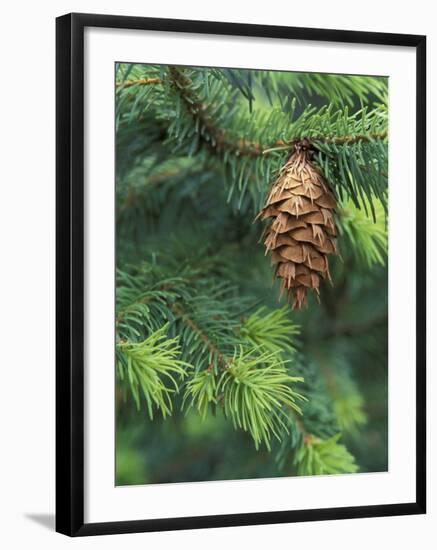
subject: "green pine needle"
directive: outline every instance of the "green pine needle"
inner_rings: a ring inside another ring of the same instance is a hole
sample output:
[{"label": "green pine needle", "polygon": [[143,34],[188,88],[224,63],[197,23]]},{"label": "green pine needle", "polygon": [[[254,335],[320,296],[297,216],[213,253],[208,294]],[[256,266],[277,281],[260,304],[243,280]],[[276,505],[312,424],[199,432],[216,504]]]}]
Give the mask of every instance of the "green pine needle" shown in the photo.
[{"label": "green pine needle", "polygon": [[359,435],[359,428],[367,423],[367,416],[364,411],[364,400],[361,394],[357,393],[346,393],[338,395],[334,399],[333,406],[339,427],[342,431],[344,433],[355,436]]},{"label": "green pine needle", "polygon": [[150,419],[154,419],[154,407],[160,410],[164,418],[171,415],[173,406],[171,397],[173,393],[177,392],[179,387],[179,380],[186,376],[186,369],[189,365],[178,359],[180,352],[178,338],[167,338],[168,324],[153,333],[145,340],[139,343],[125,342],[117,344],[117,371],[121,379],[127,381],[131,392],[138,409],[140,408],[140,395],[144,397]]},{"label": "green pine needle", "polygon": [[229,367],[222,373],[217,386],[217,393],[222,400],[225,415],[232,420],[234,426],[250,433],[258,450],[262,441],[270,451],[272,435],[280,440],[280,435],[283,430],[287,430],[287,408],[297,413],[301,415],[301,410],[295,401],[305,398],[295,391],[291,385],[297,382],[303,382],[302,378],[290,376],[287,371],[285,364],[278,356],[278,352],[260,351],[257,355],[253,351],[246,351],[241,347],[230,362]]},{"label": "green pine needle", "polygon": [[295,456],[294,463],[297,467],[297,474],[301,476],[352,473],[358,472],[358,467],[353,456],[349,452],[346,447],[338,442],[342,434],[338,434],[326,440],[322,440],[311,436],[304,438],[301,445]]},{"label": "green pine needle", "polygon": [[293,341],[295,336],[299,334],[299,327],[290,320],[289,307],[285,307],[268,312],[267,307],[261,307],[248,318],[246,319],[241,328],[240,333],[241,337],[253,346],[260,346],[272,353],[280,351],[285,352],[294,352]]},{"label": "green pine needle", "polygon": [[191,379],[187,382],[182,406],[185,408],[185,404],[190,400],[187,411],[194,405],[203,421],[206,417],[211,403],[217,403],[216,393],[217,387],[217,382],[216,377],[212,369],[208,369],[195,373]]},{"label": "green pine needle", "polygon": [[[339,227],[340,233],[347,238],[355,255],[359,261],[369,268],[377,264],[384,266],[386,261],[388,245],[387,222],[386,216],[382,202],[374,197],[373,202],[375,217],[375,221],[372,217],[365,209],[357,208],[351,200],[342,202],[340,206],[340,220]],[[369,201],[365,202],[369,207]]]}]

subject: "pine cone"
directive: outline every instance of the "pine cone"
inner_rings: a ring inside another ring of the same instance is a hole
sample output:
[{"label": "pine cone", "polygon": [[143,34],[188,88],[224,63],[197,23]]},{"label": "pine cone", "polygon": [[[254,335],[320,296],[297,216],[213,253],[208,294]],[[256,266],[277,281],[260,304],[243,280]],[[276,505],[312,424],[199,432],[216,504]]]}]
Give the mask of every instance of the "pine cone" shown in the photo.
[{"label": "pine cone", "polygon": [[336,230],[333,213],[336,207],[336,200],[323,177],[311,160],[313,153],[310,142],[306,139],[295,141],[293,152],[281,170],[278,178],[272,185],[265,206],[258,215],[261,219],[272,218],[271,223],[264,232],[265,238],[266,253],[271,251],[272,264],[276,266],[274,275],[281,279],[281,295],[286,290],[293,302],[292,307],[299,309],[306,303],[308,289],[312,289],[319,301],[319,286],[321,278],[327,278],[331,281],[328,262],[328,254],[337,253],[335,238]]}]

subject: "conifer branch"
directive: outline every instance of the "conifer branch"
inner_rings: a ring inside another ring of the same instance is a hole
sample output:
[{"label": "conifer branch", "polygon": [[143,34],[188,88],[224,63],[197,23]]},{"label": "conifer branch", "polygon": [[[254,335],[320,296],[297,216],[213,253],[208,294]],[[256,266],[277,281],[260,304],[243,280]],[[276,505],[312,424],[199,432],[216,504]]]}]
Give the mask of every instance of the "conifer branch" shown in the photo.
[{"label": "conifer branch", "polygon": [[117,373],[121,381],[125,382],[128,386],[138,409],[140,408],[140,395],[142,394],[145,400],[147,409],[150,419],[154,418],[154,407],[160,409],[164,418],[172,414],[173,406],[171,395],[178,391],[179,386],[178,379],[183,379],[186,375],[185,368],[190,366],[180,360],[180,346],[177,337],[171,339],[167,337],[168,323],[141,342],[117,342]]},{"label": "conifer branch", "polygon": [[146,85],[147,86],[149,85],[162,84],[163,80],[160,78],[146,78],[142,79],[138,79],[122,81],[116,82],[116,87],[119,88],[125,89],[134,86],[138,85],[142,86]]},{"label": "conifer branch", "polygon": [[[201,329],[183,310],[180,304],[176,304],[172,307],[172,311],[198,336],[202,343],[204,343],[210,353],[217,358],[217,361],[221,368],[227,368],[227,360],[221,352]],[[209,369],[211,366],[209,364]]]},{"label": "conifer branch", "polygon": [[153,291],[146,295],[137,297],[128,305],[118,311],[116,317],[116,326],[121,322],[130,311],[140,306],[146,306],[152,302],[157,299],[157,294],[172,290],[178,288],[178,283],[180,284],[180,280],[175,279],[175,282],[167,282],[153,289]]},{"label": "conifer branch", "polygon": [[360,142],[370,142],[378,139],[383,140],[388,137],[388,133],[385,129],[385,131],[375,132],[371,132],[365,135],[357,135],[353,136],[349,135],[328,138],[323,136],[310,137],[309,139],[313,142],[317,142],[319,141],[324,143],[341,145],[344,144],[352,144]]},{"label": "conifer branch", "polygon": [[214,149],[221,153],[227,151],[249,156],[256,157],[262,155],[262,146],[258,143],[243,139],[235,141],[228,139],[225,131],[215,125],[213,117],[208,112],[207,106],[199,101],[195,93],[191,88],[192,84],[191,80],[185,75],[182,70],[174,66],[169,66],[169,79],[174,89],[179,93],[187,111],[199,124],[212,140],[205,140],[204,133],[200,133],[204,143],[210,148]]},{"label": "conifer branch", "polygon": [[295,455],[294,462],[297,468],[297,475],[319,475],[330,474],[353,473],[357,472],[358,468],[353,457],[344,445],[338,442],[340,438],[341,434],[337,434],[329,439],[323,440],[316,438],[306,438],[301,446]]},{"label": "conifer branch", "polygon": [[[379,132],[369,132],[369,134],[355,135],[348,135],[332,137],[318,136],[313,136],[305,137],[317,147],[317,142],[336,145],[346,145],[355,144],[361,142],[371,142],[375,140],[385,140],[388,136],[388,131],[381,131]],[[294,143],[295,139],[290,139],[277,146],[274,146],[270,148],[264,149],[263,154],[265,155],[275,151],[284,150],[290,150],[294,149]]]},{"label": "conifer branch", "polygon": [[[169,80],[181,96],[187,110],[201,125],[214,140],[216,145],[212,145],[211,141],[206,141],[207,145],[214,148],[219,152],[227,151],[236,152],[240,155],[246,155],[254,157],[279,149],[293,149],[294,136],[284,141],[279,139],[269,147],[263,148],[262,144],[252,141],[243,139],[235,140],[229,139],[224,130],[216,126],[214,119],[208,112],[208,108],[204,103],[200,102],[191,87],[192,81],[183,73],[183,69],[173,66],[169,66]],[[380,131],[362,135],[349,135],[330,137],[320,135],[310,137],[311,141],[332,144],[351,144],[361,142],[372,141],[376,139],[387,139],[388,131]],[[128,88],[137,85],[145,85],[162,84],[164,79],[156,77],[121,81],[116,83],[116,87]]]},{"label": "conifer branch", "polygon": [[[212,141],[203,138],[206,145],[220,153],[227,151],[254,158],[281,149],[293,149],[295,138],[291,137],[285,141],[283,140],[278,140],[266,148],[260,143],[243,139],[233,140],[229,138],[224,130],[216,125],[214,119],[208,112],[208,108],[205,104],[200,102],[191,87],[193,82],[185,75],[182,70],[174,66],[169,66],[169,77],[174,89],[179,93],[184,103],[186,109],[190,114],[200,125],[212,139]],[[362,135],[348,135],[332,137],[328,137],[319,135],[307,137],[312,142],[319,142],[339,145],[352,144],[360,142],[369,142],[378,139],[386,139],[388,134],[386,130]]]}]

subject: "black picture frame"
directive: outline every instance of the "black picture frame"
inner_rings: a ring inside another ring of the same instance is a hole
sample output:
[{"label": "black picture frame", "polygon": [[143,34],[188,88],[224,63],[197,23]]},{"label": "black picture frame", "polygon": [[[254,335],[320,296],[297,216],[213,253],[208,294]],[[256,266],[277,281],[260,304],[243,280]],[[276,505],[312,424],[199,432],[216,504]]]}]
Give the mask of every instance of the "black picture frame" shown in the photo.
[{"label": "black picture frame", "polygon": [[[58,17],[56,23],[56,121],[57,143],[56,153],[57,207],[56,268],[57,272],[56,313],[56,531],[71,536],[78,536],[280,523],[290,522],[418,514],[426,512],[426,377],[425,373],[426,335],[426,210],[425,206],[426,148],[426,36],[244,24],[73,13]],[[156,519],[84,524],[84,201],[84,32],[85,27],[97,27],[272,38],[399,46],[415,48],[417,61],[416,88],[416,192],[417,196],[416,287],[416,438],[416,501],[404,503],[333,508]]]}]

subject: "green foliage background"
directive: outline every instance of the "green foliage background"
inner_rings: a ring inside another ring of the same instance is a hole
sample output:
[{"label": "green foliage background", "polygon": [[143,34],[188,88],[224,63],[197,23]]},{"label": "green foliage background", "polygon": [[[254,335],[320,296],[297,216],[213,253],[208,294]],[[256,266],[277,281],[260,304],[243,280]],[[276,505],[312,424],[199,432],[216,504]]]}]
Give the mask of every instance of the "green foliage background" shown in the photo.
[{"label": "green foliage background", "polygon": [[[116,211],[117,215],[116,412],[116,481],[117,485],[381,471],[387,470],[387,78],[375,77],[123,64],[116,65]],[[323,284],[320,306],[311,298],[308,309],[293,312],[284,300],[278,300],[278,289],[261,242],[262,222],[252,223],[276,174],[291,149],[293,138],[310,138],[317,152],[315,159],[338,199],[339,256],[330,260],[333,285]]]}]

